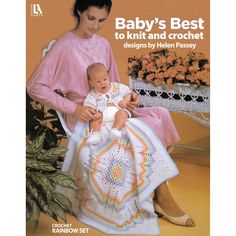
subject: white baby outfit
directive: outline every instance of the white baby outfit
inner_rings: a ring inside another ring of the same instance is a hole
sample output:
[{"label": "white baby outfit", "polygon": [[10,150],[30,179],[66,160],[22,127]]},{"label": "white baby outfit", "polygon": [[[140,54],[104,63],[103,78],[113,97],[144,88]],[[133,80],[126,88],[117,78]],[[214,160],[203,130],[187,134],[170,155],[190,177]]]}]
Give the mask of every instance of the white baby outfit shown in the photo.
[{"label": "white baby outfit", "polygon": [[[93,108],[102,113],[103,113],[103,122],[107,122],[114,121],[115,114],[119,109],[120,111],[119,105],[118,107],[119,102],[123,100],[125,96],[132,92],[128,86],[114,82],[115,83],[111,83],[111,87],[108,92],[104,94],[96,92],[95,93],[92,89],[89,93],[84,101],[84,106],[92,107]],[[114,105],[115,106],[107,106],[107,103],[112,103],[113,101]],[[130,117],[130,113],[128,113],[129,115]]]},{"label": "white baby outfit", "polygon": [[[114,121],[116,112],[120,110],[122,110],[121,109],[118,104],[124,99],[124,97],[132,92],[129,87],[123,84],[118,83],[114,82],[115,83],[111,83],[111,87],[108,92],[104,94],[96,92],[93,90],[91,90],[84,101],[84,106],[92,107],[103,114],[103,123],[110,122]],[[113,130],[114,136],[113,134],[114,139],[119,136],[119,131],[117,130]],[[113,106],[107,106],[108,103],[112,103],[115,105]],[[129,111],[125,109],[127,112],[129,117],[131,117],[131,115]],[[96,139],[99,143],[99,139],[98,135]],[[112,135],[111,133],[111,137],[112,139]],[[94,144],[97,142],[93,143]]]}]

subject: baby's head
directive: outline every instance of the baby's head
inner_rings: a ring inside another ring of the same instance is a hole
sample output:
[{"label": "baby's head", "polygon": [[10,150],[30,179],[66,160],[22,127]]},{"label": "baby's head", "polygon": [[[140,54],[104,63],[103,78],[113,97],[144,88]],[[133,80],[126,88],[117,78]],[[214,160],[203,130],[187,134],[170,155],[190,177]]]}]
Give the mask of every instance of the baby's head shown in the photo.
[{"label": "baby's head", "polygon": [[103,94],[109,91],[110,87],[110,83],[106,68],[102,63],[94,63],[87,68],[87,73],[90,87],[96,92],[103,93]]}]

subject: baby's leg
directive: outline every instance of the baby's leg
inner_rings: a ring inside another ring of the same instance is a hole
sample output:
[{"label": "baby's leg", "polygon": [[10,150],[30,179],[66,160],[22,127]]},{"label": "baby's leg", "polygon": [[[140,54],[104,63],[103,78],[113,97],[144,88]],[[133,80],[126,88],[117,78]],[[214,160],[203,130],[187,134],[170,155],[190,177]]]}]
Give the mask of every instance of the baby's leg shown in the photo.
[{"label": "baby's leg", "polygon": [[101,113],[97,113],[96,115],[96,119],[91,121],[90,121],[89,125],[90,123],[90,130],[91,132],[89,136],[86,141],[88,145],[93,145],[97,144],[101,142],[100,130],[102,121],[102,115]]},{"label": "baby's leg", "polygon": [[121,138],[121,134],[122,135],[120,130],[124,127],[126,119],[128,118],[128,113],[124,110],[120,110],[116,112],[115,117],[114,123],[110,133],[110,137],[112,140],[116,140]]},{"label": "baby's leg", "polygon": [[115,116],[114,125],[113,123],[113,128],[115,128],[119,130],[121,130],[123,128],[128,117],[128,115],[127,111],[123,110],[120,110],[116,112]]},{"label": "baby's leg", "polygon": [[101,127],[102,121],[103,118],[102,113],[98,112],[96,114],[96,118],[95,120],[91,120],[90,123],[90,131],[94,130],[92,131],[94,132],[99,132]]}]

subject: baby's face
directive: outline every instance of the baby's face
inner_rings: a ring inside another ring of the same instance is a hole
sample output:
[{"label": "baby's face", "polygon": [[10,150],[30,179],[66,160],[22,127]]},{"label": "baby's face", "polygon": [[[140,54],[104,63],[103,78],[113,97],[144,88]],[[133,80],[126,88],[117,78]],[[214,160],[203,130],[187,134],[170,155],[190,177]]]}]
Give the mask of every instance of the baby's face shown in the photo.
[{"label": "baby's face", "polygon": [[100,67],[93,70],[90,75],[90,79],[89,82],[92,89],[96,92],[98,92],[104,94],[109,91],[110,87],[110,83],[109,78],[107,72],[105,68]]}]

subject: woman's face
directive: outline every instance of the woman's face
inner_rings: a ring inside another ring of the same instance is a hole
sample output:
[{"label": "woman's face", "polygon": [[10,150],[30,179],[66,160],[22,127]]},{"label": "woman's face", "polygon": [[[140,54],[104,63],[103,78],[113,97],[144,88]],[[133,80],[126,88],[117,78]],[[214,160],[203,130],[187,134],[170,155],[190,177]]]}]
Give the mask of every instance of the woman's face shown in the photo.
[{"label": "woman's face", "polygon": [[92,35],[96,33],[102,27],[106,20],[108,16],[108,13],[106,9],[104,8],[101,9],[97,7],[90,7],[82,13],[78,12],[78,13],[80,16],[80,21],[78,29],[78,31],[77,31],[81,37],[88,38],[92,37]]}]

